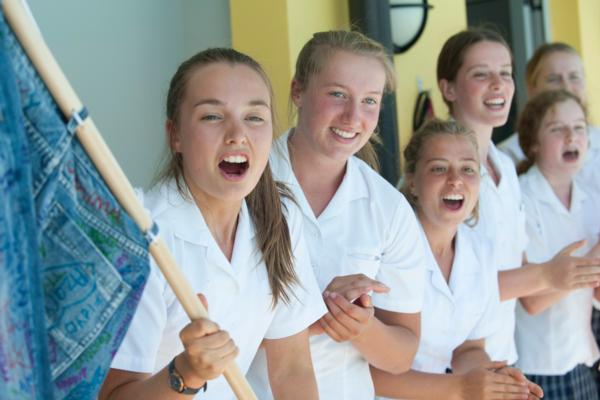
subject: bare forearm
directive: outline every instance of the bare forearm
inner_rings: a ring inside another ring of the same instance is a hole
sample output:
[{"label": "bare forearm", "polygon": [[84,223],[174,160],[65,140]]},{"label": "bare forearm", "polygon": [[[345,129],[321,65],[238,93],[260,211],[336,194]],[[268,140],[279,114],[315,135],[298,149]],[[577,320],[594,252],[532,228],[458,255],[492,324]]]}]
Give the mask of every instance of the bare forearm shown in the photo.
[{"label": "bare forearm", "polygon": [[452,374],[436,374],[426,373],[410,370],[402,374],[396,375],[371,367],[371,371],[376,393],[379,396],[420,400],[421,399],[444,399],[451,400],[460,399],[460,377]]},{"label": "bare forearm", "polygon": [[502,301],[518,298],[536,293],[549,287],[549,285],[545,278],[543,271],[545,264],[530,264],[522,265],[522,267],[509,270],[499,271],[498,276],[499,281],[500,299]]},{"label": "bare forearm", "polygon": [[542,292],[534,295],[522,297],[520,301],[524,309],[531,315],[535,315],[544,311],[559,301],[571,291],[565,290],[546,290]]},{"label": "bare forearm", "polygon": [[407,371],[412,364],[418,347],[418,337],[409,329],[402,326],[394,326],[387,325],[376,318],[372,318],[371,322],[365,331],[362,335],[352,340],[352,344],[360,351],[363,356],[371,365],[388,372],[397,374]]},{"label": "bare forearm", "polygon": [[453,356],[451,364],[454,374],[462,374],[466,373],[474,368],[476,368],[490,362],[490,358],[483,348],[473,348],[465,350]]},{"label": "bare forearm", "polygon": [[[166,366],[164,369],[157,373],[144,379],[131,380],[115,387],[109,392],[103,387],[98,396],[99,400],[126,400],[134,398],[153,399],[178,400],[189,399],[189,395],[180,394],[171,389],[169,382],[169,378]],[[111,375],[123,373],[123,371],[115,370],[110,370],[107,380],[111,379]]]},{"label": "bare forearm", "polygon": [[312,368],[305,369],[305,368],[288,370],[287,373],[274,378],[269,378],[274,399],[279,400],[318,400],[318,392]]}]

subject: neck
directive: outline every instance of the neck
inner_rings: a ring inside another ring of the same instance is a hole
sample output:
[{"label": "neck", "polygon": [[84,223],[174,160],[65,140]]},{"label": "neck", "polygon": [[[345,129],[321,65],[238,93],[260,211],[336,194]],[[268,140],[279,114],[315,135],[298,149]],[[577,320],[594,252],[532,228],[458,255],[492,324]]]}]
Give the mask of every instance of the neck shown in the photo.
[{"label": "neck", "polygon": [[288,146],[289,146],[291,163],[293,171],[316,217],[318,217],[333,197],[343,180],[347,164],[347,160],[341,162],[321,154],[311,148],[311,144],[307,139],[307,135],[303,133],[301,129],[296,127],[290,136]]},{"label": "neck", "polygon": [[568,174],[554,174],[550,171],[546,171],[541,168],[540,167],[540,171],[543,175],[550,185],[553,191],[563,205],[568,209],[570,209],[571,201],[572,187],[573,177]]},{"label": "neck", "polygon": [[421,212],[418,212],[418,217],[426,236],[429,245],[440,269],[446,280],[448,283],[454,257],[454,241],[458,226],[442,226],[431,224]]},{"label": "neck", "polygon": [[231,261],[238,219],[241,208],[241,200],[229,201],[212,197],[203,192],[190,189],[191,194],[196,205],[200,211],[213,237],[221,250],[228,260]]},{"label": "neck", "polygon": [[493,126],[474,123],[464,116],[457,112],[453,116],[455,120],[464,126],[474,131],[478,143],[480,160],[483,162],[488,159],[489,154],[489,146],[491,141],[493,130]]}]

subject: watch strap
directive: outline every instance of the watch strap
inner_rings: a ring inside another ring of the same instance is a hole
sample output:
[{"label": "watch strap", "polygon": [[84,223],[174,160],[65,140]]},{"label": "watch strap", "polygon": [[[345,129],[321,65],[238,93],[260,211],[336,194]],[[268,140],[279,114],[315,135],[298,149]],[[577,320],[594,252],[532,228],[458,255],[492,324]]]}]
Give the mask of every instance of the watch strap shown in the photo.
[{"label": "watch strap", "polygon": [[177,392],[182,394],[191,395],[197,394],[202,389],[205,393],[207,389],[207,382],[202,386],[198,388],[193,388],[186,386],[183,377],[177,370],[175,367],[175,362],[176,356],[171,361],[168,366],[169,379],[170,383],[170,387]]}]

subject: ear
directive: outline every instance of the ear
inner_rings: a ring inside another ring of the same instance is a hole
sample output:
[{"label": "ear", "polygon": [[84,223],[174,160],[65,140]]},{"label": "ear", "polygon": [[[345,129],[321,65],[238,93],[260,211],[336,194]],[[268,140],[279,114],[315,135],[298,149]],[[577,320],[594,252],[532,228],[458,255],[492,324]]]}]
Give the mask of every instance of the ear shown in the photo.
[{"label": "ear", "polygon": [[172,120],[168,119],[165,123],[165,129],[168,140],[169,145],[171,149],[174,153],[181,153],[181,143],[179,135],[176,127],[176,123]]},{"label": "ear", "polygon": [[443,98],[449,102],[454,102],[456,99],[456,90],[454,84],[445,79],[441,79],[438,83],[440,90],[442,94]]},{"label": "ear", "polygon": [[301,108],[302,104],[302,88],[299,82],[295,79],[291,81],[291,98],[294,104],[297,108]]},{"label": "ear", "polygon": [[407,173],[404,178],[407,186],[408,190],[412,196],[417,197],[416,192],[415,185],[414,174],[411,173]]}]

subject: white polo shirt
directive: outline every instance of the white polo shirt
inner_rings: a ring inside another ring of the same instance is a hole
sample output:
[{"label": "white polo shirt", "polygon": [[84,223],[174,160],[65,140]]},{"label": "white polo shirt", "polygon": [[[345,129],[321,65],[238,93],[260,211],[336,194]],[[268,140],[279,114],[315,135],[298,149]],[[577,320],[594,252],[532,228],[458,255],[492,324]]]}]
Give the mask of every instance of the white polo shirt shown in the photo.
[{"label": "white polo shirt", "polygon": [[500,304],[497,275],[491,243],[485,239],[477,236],[473,230],[462,224],[458,230],[455,241],[455,254],[449,279],[447,283],[430,249],[427,256],[428,261],[427,266],[425,295],[421,318],[421,337],[418,351],[412,366],[413,370],[430,373],[445,373],[446,368],[450,368],[454,350],[468,340],[477,340],[487,337],[497,330],[499,321],[497,315]]},{"label": "white polo shirt", "polygon": [[[484,165],[481,165],[481,178],[479,202],[479,223],[472,229],[481,237],[486,237],[492,244],[494,251],[495,265],[499,271],[513,269],[521,266],[524,252],[527,245],[527,237],[525,229],[525,217],[517,175],[512,161],[504,154],[497,150],[491,141],[488,154],[500,177],[499,186],[495,184]],[[497,317],[500,322],[498,330],[486,339],[486,350],[492,360],[506,360],[510,364],[514,364],[518,358],[514,340],[515,312],[516,299],[501,302]]]},{"label": "white polo shirt", "polygon": [[[256,246],[254,227],[244,201],[240,212],[231,263],[224,255],[213,238],[199,210],[194,202],[184,199],[177,191],[174,182],[156,187],[144,199],[145,207],[150,210],[153,219],[160,226],[160,233],[195,292],[203,293],[208,300],[209,314],[220,327],[228,332],[240,350],[236,362],[242,372],[246,372],[263,338],[276,339],[293,335],[303,330],[327,311],[310,265],[309,255],[302,234],[302,220],[297,207],[287,201],[287,220],[290,232],[297,274],[301,287],[295,284],[289,305],[279,301],[276,307],[272,308],[272,296],[265,265]],[[157,372],[169,363],[173,357],[184,350],[178,335],[181,329],[189,323],[189,319],[156,265],[151,261],[151,274],[127,334],[110,367],[129,371],[149,373]],[[234,395],[224,378],[209,381],[207,393],[200,392],[196,397],[200,399],[235,399]]]},{"label": "white polo shirt", "polygon": [[[304,231],[311,256],[312,265],[321,291],[337,276],[361,273],[384,283],[391,288],[389,294],[373,294],[374,307],[395,312],[416,313],[421,311],[423,298],[425,266],[425,240],[412,210],[403,196],[377,173],[356,157],[349,158],[343,181],[325,210],[316,218],[291,168],[288,146],[289,131],[275,141],[270,160],[275,177],[289,185],[298,201],[304,217]],[[321,399],[358,400],[373,399],[374,389],[367,362],[350,342],[338,343],[324,334],[311,337],[311,352]],[[257,391],[260,399],[270,399],[271,395],[267,386],[264,391]],[[264,360],[257,356],[252,368],[264,368]]]},{"label": "white polo shirt", "polygon": [[[535,316],[529,315],[521,305],[517,305],[517,322],[516,337],[519,353],[518,367],[528,374],[545,375],[563,375],[579,364],[586,363],[589,367],[599,358],[600,354],[591,329],[591,320],[593,289],[580,289],[575,290],[543,312]],[[572,190],[571,209],[566,209],[556,196],[548,182],[538,168],[534,166],[525,174],[519,177],[527,213],[527,230],[530,240],[527,250],[527,257],[534,262],[544,262],[552,258],[556,253],[569,244],[582,239],[588,239],[588,244],[573,254],[582,256],[597,242],[600,232],[600,194],[593,195],[585,192],[574,182]]]}]

